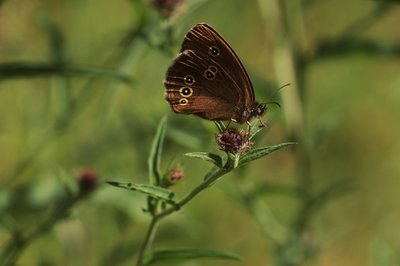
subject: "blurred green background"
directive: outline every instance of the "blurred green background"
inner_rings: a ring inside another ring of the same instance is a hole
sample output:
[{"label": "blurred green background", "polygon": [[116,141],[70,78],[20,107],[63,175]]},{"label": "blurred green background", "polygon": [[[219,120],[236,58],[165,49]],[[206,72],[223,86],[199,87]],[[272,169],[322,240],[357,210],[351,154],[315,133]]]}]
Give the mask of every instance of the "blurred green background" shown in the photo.
[{"label": "blurred green background", "polygon": [[[205,162],[184,157],[184,153],[195,151],[218,152],[214,142],[216,129],[212,122],[195,117],[173,114],[164,98],[163,81],[167,67],[178,52],[185,33],[196,23],[205,22],[213,26],[235,49],[253,82],[257,99],[262,102],[279,101],[281,108],[271,105],[264,119],[269,126],[256,139],[256,147],[297,140],[298,145],[270,155],[233,172],[202,193],[180,211],[161,222],[154,244],[154,249],[193,248],[226,250],[243,257],[241,262],[206,259],[168,262],[159,265],[368,265],[400,265],[400,175],[400,122],[400,6],[394,2],[329,0],[321,1],[218,0],[186,0],[170,18],[161,17],[150,1],[106,0],[7,0],[0,5],[0,245],[5,247],[15,232],[32,230],[50,212],[52,203],[60,199],[75,182],[75,177],[83,169],[94,169],[100,178],[100,184],[90,196],[74,205],[68,218],[62,220],[26,248],[18,261],[17,265],[134,265],[136,254],[149,222],[149,216],[142,211],[146,204],[145,196],[106,185],[105,180],[147,183],[147,159],[154,134],[161,118],[168,114],[168,126],[162,166],[164,170],[181,161],[185,170],[185,178],[172,188],[180,198],[200,183],[209,166]],[[249,193],[259,187],[265,189],[256,195]],[[285,82],[292,85],[277,91]]]}]

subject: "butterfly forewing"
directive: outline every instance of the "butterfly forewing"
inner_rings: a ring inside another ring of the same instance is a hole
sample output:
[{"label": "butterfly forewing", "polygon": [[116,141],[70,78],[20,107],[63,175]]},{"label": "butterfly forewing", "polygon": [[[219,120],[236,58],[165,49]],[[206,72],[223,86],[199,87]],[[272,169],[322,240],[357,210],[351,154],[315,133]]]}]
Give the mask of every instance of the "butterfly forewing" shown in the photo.
[{"label": "butterfly forewing", "polygon": [[[235,85],[235,89],[240,90],[240,94],[244,96],[244,103],[249,107],[254,101],[254,94],[251,82],[246,71],[238,57],[234,51],[224,39],[212,28],[208,25],[203,23],[195,26],[187,33],[182,44],[181,52],[187,50],[202,51],[212,58],[220,62],[223,70],[231,79],[230,81],[234,83],[228,85]],[[217,49],[214,54],[212,52],[215,47]],[[241,104],[241,102],[235,104]]]},{"label": "butterfly forewing", "polygon": [[[166,98],[175,112],[187,114],[194,114],[206,119],[213,120],[229,120],[235,112],[236,106],[231,104],[225,94],[224,90],[219,89],[224,85],[222,78],[217,78],[217,75],[223,75],[223,73],[216,74],[211,87],[209,81],[204,76],[204,71],[211,62],[215,65],[215,62],[206,59],[206,55],[204,55],[200,52],[196,53],[191,50],[186,50],[178,55],[173,64],[173,67],[170,67],[167,73],[167,79],[165,82],[167,89],[166,94]],[[188,76],[194,80],[192,83],[186,81]],[[183,90],[188,90],[189,92],[186,96]],[[232,97],[238,98],[238,95],[232,95]]]},{"label": "butterfly forewing", "polygon": [[175,112],[186,114],[194,114],[206,119],[213,120],[222,120],[239,119],[243,110],[252,108],[254,101],[254,95],[252,86],[247,74],[239,59],[232,49],[216,31],[206,24],[198,24],[189,31],[185,37],[180,53],[169,68],[167,72],[165,84],[166,88],[166,98]]}]

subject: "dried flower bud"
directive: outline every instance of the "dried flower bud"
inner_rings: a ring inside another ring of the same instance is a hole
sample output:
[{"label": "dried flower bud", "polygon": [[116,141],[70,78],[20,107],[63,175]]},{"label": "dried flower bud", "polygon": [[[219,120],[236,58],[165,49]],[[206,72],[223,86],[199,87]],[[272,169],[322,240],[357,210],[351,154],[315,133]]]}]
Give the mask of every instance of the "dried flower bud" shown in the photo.
[{"label": "dried flower bud", "polygon": [[98,183],[98,177],[97,173],[93,170],[89,169],[85,169],[87,170],[82,170],[77,176],[77,181],[79,188],[79,193],[82,194],[87,194],[91,192],[97,187]]},{"label": "dried flower bud", "polygon": [[152,6],[156,9],[160,16],[167,18],[173,15],[176,11],[185,1],[186,0],[151,0],[151,2]]},{"label": "dried flower bud", "polygon": [[171,169],[170,169],[168,178],[171,183],[175,183],[180,180],[184,177],[184,173],[179,166],[180,165],[178,165]]},{"label": "dried flower bud", "polygon": [[250,150],[253,144],[249,139],[249,132],[241,129],[240,130],[233,128],[229,128],[220,133],[216,136],[216,141],[219,149],[228,153],[235,154],[247,152],[249,150]]}]

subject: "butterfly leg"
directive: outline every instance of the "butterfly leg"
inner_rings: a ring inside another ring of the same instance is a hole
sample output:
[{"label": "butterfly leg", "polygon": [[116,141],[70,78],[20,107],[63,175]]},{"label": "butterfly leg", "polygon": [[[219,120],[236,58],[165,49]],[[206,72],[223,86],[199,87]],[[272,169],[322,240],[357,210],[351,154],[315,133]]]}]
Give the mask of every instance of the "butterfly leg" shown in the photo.
[{"label": "butterfly leg", "polygon": [[228,123],[226,127],[226,128],[230,128],[229,127],[232,121],[233,122],[238,123],[236,122],[238,121],[233,118],[231,118]]},{"label": "butterfly leg", "polygon": [[260,118],[258,118],[259,122],[260,123],[259,128],[263,128],[267,126],[266,125],[264,121]]},{"label": "butterfly leg", "polygon": [[246,122],[248,126],[247,139],[247,143],[250,147],[251,130],[252,126],[250,122],[248,121],[246,121]]}]

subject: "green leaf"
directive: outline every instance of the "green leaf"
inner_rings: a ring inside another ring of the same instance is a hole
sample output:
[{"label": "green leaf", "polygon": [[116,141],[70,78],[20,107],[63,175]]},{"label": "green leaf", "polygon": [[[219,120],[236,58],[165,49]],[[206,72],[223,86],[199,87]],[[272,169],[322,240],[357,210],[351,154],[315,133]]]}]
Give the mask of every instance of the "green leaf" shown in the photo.
[{"label": "green leaf", "polygon": [[186,153],[185,156],[202,159],[202,160],[207,161],[212,163],[216,166],[220,168],[222,167],[223,161],[223,160],[219,155],[207,152],[194,152],[190,153]]},{"label": "green leaf", "polygon": [[249,138],[250,140],[254,138],[256,134],[257,135],[262,129],[263,131],[264,127],[260,126],[257,124],[253,124],[250,129],[250,134]]},{"label": "green leaf", "polygon": [[157,129],[155,137],[154,137],[150,152],[148,159],[148,163],[149,179],[150,184],[157,185],[159,184],[162,176],[160,169],[160,165],[162,149],[163,144],[166,130],[167,121],[166,117],[163,117],[160,122]]},{"label": "green leaf", "polygon": [[139,192],[150,196],[155,198],[160,199],[173,204],[176,203],[172,200],[175,194],[173,192],[167,189],[160,187],[147,184],[143,184],[127,183],[112,181],[105,182],[113,186],[130,190]]},{"label": "green leaf", "polygon": [[241,166],[251,161],[258,159],[271,153],[278,150],[288,146],[296,144],[296,143],[292,142],[294,143],[283,143],[272,146],[254,149],[249,152],[241,157],[238,166]]},{"label": "green leaf", "polygon": [[227,252],[220,251],[210,250],[165,250],[161,251],[156,251],[146,255],[145,261],[144,265],[150,265],[158,261],[162,261],[174,259],[184,259],[205,258],[223,259],[230,260],[235,260],[239,261],[242,259],[238,256]]}]

